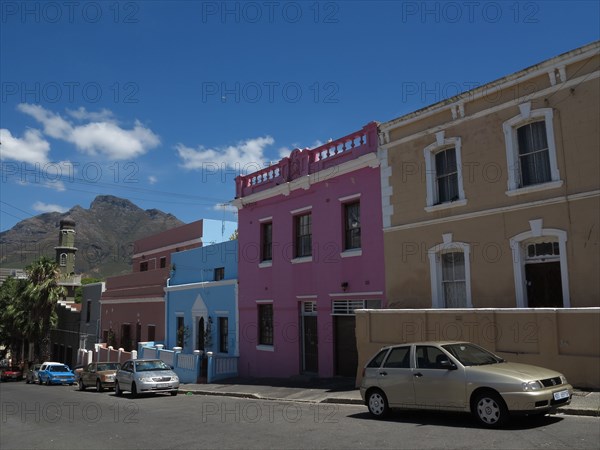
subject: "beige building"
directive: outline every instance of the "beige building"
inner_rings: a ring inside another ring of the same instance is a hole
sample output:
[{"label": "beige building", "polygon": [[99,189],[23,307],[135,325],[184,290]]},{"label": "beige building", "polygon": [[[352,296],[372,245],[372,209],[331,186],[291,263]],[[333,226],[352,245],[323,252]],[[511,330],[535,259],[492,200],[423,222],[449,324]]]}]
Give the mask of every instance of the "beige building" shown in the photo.
[{"label": "beige building", "polygon": [[594,42],[478,88],[383,124],[380,129],[386,281],[386,295],[390,308],[468,308],[587,307],[600,306],[600,250],[599,246],[600,188],[600,42]]}]

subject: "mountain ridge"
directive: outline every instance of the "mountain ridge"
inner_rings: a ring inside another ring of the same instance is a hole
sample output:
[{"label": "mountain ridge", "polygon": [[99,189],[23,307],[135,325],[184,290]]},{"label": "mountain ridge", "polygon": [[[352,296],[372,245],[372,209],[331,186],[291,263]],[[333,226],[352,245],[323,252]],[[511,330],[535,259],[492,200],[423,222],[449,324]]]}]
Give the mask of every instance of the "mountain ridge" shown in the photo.
[{"label": "mountain ridge", "polygon": [[109,276],[124,274],[131,272],[131,259],[134,241],[185,224],[172,214],[155,209],[144,210],[129,200],[111,195],[99,195],[91,203],[88,210],[77,204],[65,213],[53,212],[45,213],[20,221],[10,229],[0,233],[0,268],[23,268],[41,256],[55,257],[54,247],[58,245],[60,221],[67,218],[74,220],[76,233],[75,244],[77,248],[75,267],[77,272],[83,276],[103,279]]}]

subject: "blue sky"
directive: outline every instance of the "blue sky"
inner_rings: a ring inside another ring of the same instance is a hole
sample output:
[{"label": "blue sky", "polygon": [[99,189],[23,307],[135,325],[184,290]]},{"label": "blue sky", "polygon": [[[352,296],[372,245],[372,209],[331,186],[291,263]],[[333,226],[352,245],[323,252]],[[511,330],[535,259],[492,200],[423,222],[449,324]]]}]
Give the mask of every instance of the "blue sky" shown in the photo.
[{"label": "blue sky", "polygon": [[455,2],[383,1],[285,1],[231,2],[209,1],[90,1],[70,2],[4,1],[0,3],[1,159],[0,230],[7,230],[22,220],[46,211],[65,211],[78,204],[87,209],[96,195],[107,194],[128,198],[144,209],[157,208],[188,222],[203,218],[235,220],[235,214],[221,207],[235,196],[234,177],[280,159],[295,147],[306,148],[348,134],[373,120],[387,121],[591,42],[600,39],[599,1],[459,1]]}]

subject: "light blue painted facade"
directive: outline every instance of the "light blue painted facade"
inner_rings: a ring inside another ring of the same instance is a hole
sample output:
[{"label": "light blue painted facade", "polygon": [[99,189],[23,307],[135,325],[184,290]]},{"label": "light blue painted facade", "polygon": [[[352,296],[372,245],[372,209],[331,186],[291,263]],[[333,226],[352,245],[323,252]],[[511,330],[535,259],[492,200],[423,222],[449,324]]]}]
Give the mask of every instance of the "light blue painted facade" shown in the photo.
[{"label": "light blue painted facade", "polygon": [[217,244],[205,246],[172,254],[172,271],[165,292],[165,308],[166,330],[165,349],[171,349],[177,346],[178,336],[177,337],[178,324],[182,323],[186,331],[182,353],[191,354],[197,349],[223,356],[239,356],[238,307],[237,303],[238,295],[237,279],[238,269],[238,246],[237,239]]}]

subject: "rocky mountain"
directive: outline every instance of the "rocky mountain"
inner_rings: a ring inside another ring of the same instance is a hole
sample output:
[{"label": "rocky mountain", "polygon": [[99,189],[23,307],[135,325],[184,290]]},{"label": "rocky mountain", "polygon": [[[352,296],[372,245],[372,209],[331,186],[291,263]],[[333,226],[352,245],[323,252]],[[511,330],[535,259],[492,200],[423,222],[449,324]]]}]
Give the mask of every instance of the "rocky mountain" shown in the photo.
[{"label": "rocky mountain", "polygon": [[43,255],[55,259],[54,247],[58,245],[60,220],[68,217],[76,222],[76,271],[86,277],[101,278],[131,272],[131,259],[134,241],[185,224],[174,216],[155,209],[143,210],[128,200],[108,195],[102,195],[95,198],[87,210],[78,205],[65,213],[45,213],[19,222],[12,228],[0,234],[0,266],[6,268],[22,268]]}]

